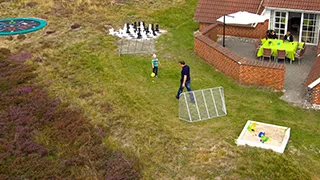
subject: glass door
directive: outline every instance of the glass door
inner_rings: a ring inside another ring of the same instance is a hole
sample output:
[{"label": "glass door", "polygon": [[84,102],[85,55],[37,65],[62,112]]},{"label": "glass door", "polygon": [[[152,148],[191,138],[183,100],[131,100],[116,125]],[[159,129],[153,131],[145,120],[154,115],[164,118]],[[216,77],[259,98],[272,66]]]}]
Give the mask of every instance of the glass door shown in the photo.
[{"label": "glass door", "polygon": [[278,37],[278,39],[282,39],[286,33],[287,31],[288,12],[280,11],[275,11],[274,22],[274,29]]},{"label": "glass door", "polygon": [[320,15],[315,14],[311,13],[303,13],[302,30],[301,37],[301,41],[312,44],[317,44],[318,41],[319,31]]}]

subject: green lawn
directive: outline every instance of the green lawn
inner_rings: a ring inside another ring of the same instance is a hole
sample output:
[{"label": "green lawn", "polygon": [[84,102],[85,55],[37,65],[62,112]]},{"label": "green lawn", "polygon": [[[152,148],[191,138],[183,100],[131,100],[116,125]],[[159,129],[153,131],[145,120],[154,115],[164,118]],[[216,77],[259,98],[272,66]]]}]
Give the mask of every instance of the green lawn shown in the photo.
[{"label": "green lawn", "polygon": [[[33,8],[25,8],[18,11],[16,7],[23,3],[8,5],[8,8],[0,12],[1,17],[18,16],[38,16],[43,14],[48,17],[48,28],[57,30],[55,34],[43,36],[44,30],[29,35],[25,41],[16,40],[3,44],[13,50],[23,47],[37,56],[42,57],[44,62],[37,66],[39,84],[45,85],[50,94],[75,107],[81,107],[87,119],[91,124],[105,126],[109,131],[109,135],[104,138],[105,142],[138,158],[141,163],[143,179],[214,179],[218,177],[225,179],[320,179],[320,132],[319,127],[320,113],[294,107],[278,98],[282,95],[263,88],[242,86],[209,65],[193,53],[193,34],[198,28],[198,24],[192,20],[197,0],[147,1],[131,1],[127,3],[110,5],[93,1],[81,11],[77,11],[85,1],[73,1],[73,5],[59,2],[45,5],[41,4]],[[178,119],[178,101],[174,98],[179,86],[180,71],[179,60],[184,60],[191,68],[192,78],[191,87],[195,90],[222,86],[224,89],[228,116],[217,118],[195,123],[188,123]],[[160,23],[160,28],[169,31],[157,40],[157,54],[162,65],[159,70],[159,78],[151,78],[151,55],[123,55],[119,57],[117,53],[116,38],[102,31],[104,25],[109,23],[120,27],[126,22],[132,22],[136,20]],[[237,147],[235,142],[247,120],[251,120],[291,127],[291,136],[284,154],[279,154],[272,151],[249,147]],[[80,30],[68,30],[73,21],[83,25]],[[60,14],[54,13],[50,7],[58,7],[62,9]],[[64,13],[68,8],[72,13]]]}]

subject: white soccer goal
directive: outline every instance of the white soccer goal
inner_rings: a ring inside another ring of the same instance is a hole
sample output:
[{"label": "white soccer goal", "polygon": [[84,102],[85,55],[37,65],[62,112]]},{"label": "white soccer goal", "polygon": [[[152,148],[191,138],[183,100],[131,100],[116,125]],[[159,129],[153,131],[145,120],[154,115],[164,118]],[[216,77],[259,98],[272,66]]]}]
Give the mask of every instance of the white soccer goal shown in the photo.
[{"label": "white soccer goal", "polygon": [[213,88],[181,93],[179,100],[179,117],[182,121],[183,120],[190,122],[193,122],[227,115],[226,107],[225,103],[223,87],[215,87],[217,88]]}]

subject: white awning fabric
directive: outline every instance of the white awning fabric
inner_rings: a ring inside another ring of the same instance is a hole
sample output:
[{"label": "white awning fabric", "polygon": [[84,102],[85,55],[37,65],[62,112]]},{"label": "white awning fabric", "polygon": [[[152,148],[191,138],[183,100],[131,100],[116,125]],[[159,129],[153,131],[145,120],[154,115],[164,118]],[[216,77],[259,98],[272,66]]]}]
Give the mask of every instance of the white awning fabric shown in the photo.
[{"label": "white awning fabric", "polygon": [[[231,14],[225,15],[225,23],[228,24],[242,24],[242,25],[258,23],[263,22],[267,19],[269,19],[268,17],[259,15],[257,14],[250,13],[245,11],[241,11]],[[224,16],[223,16],[218,19],[217,20],[217,21],[222,22],[224,22]]]}]

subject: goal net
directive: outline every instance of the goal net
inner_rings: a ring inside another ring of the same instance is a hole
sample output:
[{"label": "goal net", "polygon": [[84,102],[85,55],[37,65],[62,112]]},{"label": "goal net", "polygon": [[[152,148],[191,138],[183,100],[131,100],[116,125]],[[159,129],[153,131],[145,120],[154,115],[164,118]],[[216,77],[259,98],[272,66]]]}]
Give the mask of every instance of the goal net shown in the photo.
[{"label": "goal net", "polygon": [[183,120],[190,122],[193,122],[218,117],[227,115],[226,107],[225,103],[223,87],[215,87],[217,88],[213,88],[181,93],[179,100],[179,117],[182,121]]}]

